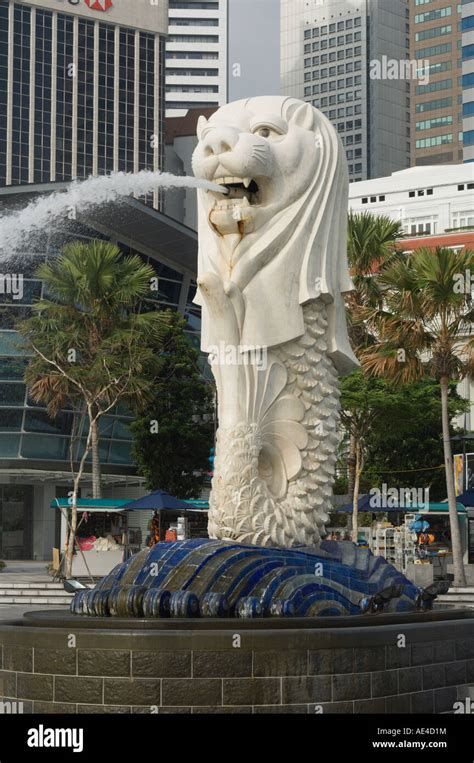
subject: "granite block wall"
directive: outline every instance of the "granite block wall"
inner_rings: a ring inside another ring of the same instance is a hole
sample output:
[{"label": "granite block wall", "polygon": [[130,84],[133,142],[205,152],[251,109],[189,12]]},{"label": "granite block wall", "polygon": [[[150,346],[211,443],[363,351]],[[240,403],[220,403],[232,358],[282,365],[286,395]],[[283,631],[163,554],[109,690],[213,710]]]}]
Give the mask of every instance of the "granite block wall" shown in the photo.
[{"label": "granite block wall", "polygon": [[474,688],[474,620],[383,625],[374,627],[314,628],[284,630],[240,628],[237,620],[228,631],[220,629],[219,622],[199,631],[188,628],[146,631],[125,622],[118,629],[104,628],[75,627],[74,617],[63,627],[34,627],[12,624],[0,625],[0,697],[6,702],[22,703],[24,713],[450,713],[455,702],[473,694]]}]

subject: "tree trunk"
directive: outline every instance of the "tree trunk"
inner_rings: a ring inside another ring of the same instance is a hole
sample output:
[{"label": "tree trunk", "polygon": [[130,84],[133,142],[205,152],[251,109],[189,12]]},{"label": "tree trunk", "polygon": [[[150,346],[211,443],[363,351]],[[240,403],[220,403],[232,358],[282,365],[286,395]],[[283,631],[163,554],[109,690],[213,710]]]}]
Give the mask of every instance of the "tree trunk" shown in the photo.
[{"label": "tree trunk", "polygon": [[66,579],[70,579],[72,576],[72,567],[74,551],[76,531],[77,527],[77,499],[79,482],[77,478],[74,481],[74,487],[72,496],[71,515],[71,519],[69,531],[67,534],[66,567],[65,573]]},{"label": "tree trunk", "polygon": [[[355,479],[356,457],[356,438],[351,429],[349,436],[349,453],[347,462],[348,474],[348,493],[350,502],[353,502]],[[348,513],[346,527],[351,533],[352,538],[353,520],[353,516]]]},{"label": "tree trunk", "polygon": [[[85,464],[91,450],[92,432],[90,427],[87,438],[83,454],[82,454],[78,470],[73,482],[71,522],[68,537],[66,555],[66,570],[65,574],[67,579],[72,578],[72,568],[74,551],[77,525],[77,504],[78,494],[84,470]],[[89,422],[92,419],[89,409]]]},{"label": "tree trunk", "polygon": [[442,414],[442,421],[443,441],[446,481],[450,523],[454,574],[454,585],[461,587],[466,586],[465,572],[464,568],[460,525],[456,505],[454,483],[453,461],[452,457],[449,426],[448,395],[448,379],[444,377],[440,379]]},{"label": "tree trunk", "polygon": [[91,419],[89,423],[91,431],[92,468],[92,490],[94,499],[99,499],[102,497],[101,488],[101,468],[99,450],[99,431],[97,419]]},{"label": "tree trunk", "polygon": [[352,539],[354,543],[357,543],[358,537],[358,503],[360,484],[360,478],[363,466],[362,461],[362,451],[360,443],[355,438],[355,457],[354,480],[354,485],[352,502],[353,506],[352,519]]},{"label": "tree trunk", "polygon": [[351,499],[353,498],[354,490],[355,478],[356,456],[356,439],[355,435],[351,431],[350,436],[349,445],[348,468],[348,493]]}]

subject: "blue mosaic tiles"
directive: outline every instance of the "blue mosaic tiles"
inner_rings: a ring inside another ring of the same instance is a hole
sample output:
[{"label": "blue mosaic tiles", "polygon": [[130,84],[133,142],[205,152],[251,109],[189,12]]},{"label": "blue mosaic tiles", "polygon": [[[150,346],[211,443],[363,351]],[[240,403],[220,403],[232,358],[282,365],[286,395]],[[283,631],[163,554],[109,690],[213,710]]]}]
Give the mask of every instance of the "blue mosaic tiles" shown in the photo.
[{"label": "blue mosaic tiles", "polygon": [[[92,589],[77,592],[71,602],[71,611],[77,615],[145,618],[216,618],[307,617],[345,615],[360,615],[369,611],[404,612],[419,609],[421,591],[385,560],[348,542],[323,541],[316,547],[268,548],[215,540],[199,539],[158,544],[137,554],[118,566]],[[392,588],[396,595],[383,597],[383,603],[371,608],[373,597]]]}]

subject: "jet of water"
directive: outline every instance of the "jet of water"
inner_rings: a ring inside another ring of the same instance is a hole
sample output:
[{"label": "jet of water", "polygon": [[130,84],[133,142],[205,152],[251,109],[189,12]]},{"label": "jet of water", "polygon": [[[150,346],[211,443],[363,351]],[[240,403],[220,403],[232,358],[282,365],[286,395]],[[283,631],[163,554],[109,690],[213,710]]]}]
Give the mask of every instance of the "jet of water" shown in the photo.
[{"label": "jet of water", "polygon": [[120,172],[104,176],[90,178],[84,181],[73,181],[66,190],[45,195],[29,204],[23,209],[0,217],[0,250],[15,250],[34,232],[47,227],[53,220],[70,214],[72,209],[76,213],[135,194],[142,196],[151,192],[158,188],[168,189],[177,188],[200,188],[225,193],[227,189],[214,183],[188,176],[176,176],[170,173],[166,173],[144,170],[136,174]]}]

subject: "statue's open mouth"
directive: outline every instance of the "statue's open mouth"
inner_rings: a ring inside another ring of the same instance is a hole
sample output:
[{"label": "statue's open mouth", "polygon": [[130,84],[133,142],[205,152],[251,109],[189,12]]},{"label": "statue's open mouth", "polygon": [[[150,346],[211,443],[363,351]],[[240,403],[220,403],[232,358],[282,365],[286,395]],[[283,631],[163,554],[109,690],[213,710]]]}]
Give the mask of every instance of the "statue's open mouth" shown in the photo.
[{"label": "statue's open mouth", "polygon": [[229,206],[235,207],[240,202],[242,206],[255,205],[259,204],[259,186],[256,181],[251,178],[242,178],[228,176],[224,177],[215,178],[214,182],[226,188],[228,192],[223,199],[221,194],[216,193],[215,196],[217,200],[217,207],[222,208]]}]

